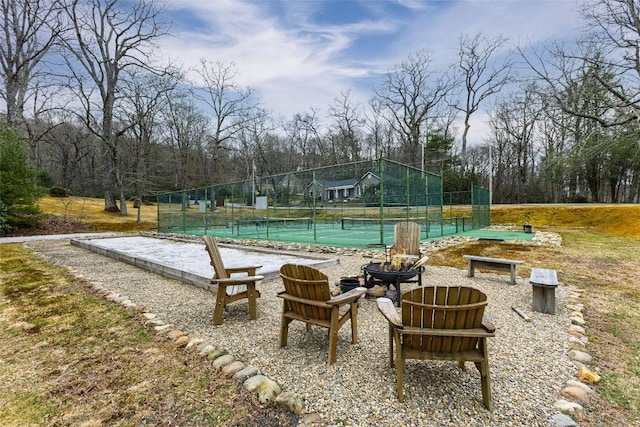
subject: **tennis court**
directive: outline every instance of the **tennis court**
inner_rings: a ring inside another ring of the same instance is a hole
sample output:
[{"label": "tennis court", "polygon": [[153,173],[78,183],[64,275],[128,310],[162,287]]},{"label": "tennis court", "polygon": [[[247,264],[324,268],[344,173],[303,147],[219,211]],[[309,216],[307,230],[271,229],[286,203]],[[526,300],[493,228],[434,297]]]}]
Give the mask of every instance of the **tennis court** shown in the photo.
[{"label": "tennis court", "polygon": [[[284,220],[280,218],[269,218],[269,220],[261,219],[256,221],[246,220],[239,222],[230,227],[215,227],[204,230],[200,229],[186,230],[186,234],[202,235],[206,234],[218,237],[255,240],[262,240],[341,247],[364,248],[368,246],[393,243],[395,224],[401,221],[393,221],[387,218],[381,225],[380,220],[345,218],[327,223],[313,223],[308,219],[300,218]],[[462,224],[462,219],[458,219],[458,224],[454,221],[444,224],[421,224],[421,240],[426,241],[463,233]],[[467,230],[472,230],[471,224],[467,224]]]},{"label": "tennis court", "polygon": [[489,226],[488,190],[472,185],[469,191],[443,193],[441,176],[385,159],[372,161],[363,161],[264,177],[256,177],[246,181],[219,184],[194,189],[158,194],[158,231],[162,232],[274,241],[361,248],[369,246],[390,244],[393,240],[395,223],[408,221],[420,224],[423,241]]}]

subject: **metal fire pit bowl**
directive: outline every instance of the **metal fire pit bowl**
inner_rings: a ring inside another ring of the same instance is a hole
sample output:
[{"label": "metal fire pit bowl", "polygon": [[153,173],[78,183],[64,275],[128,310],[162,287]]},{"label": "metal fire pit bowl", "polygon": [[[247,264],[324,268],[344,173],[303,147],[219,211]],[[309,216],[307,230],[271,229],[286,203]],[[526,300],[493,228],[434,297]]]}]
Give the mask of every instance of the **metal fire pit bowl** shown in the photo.
[{"label": "metal fire pit bowl", "polygon": [[397,271],[387,271],[382,267],[388,263],[372,262],[363,266],[364,279],[365,283],[368,283],[368,276],[370,276],[374,279],[385,284],[394,286],[396,290],[396,298],[397,306],[400,306],[401,296],[401,283],[405,283],[417,275],[419,286],[422,286],[422,277],[423,267]]}]

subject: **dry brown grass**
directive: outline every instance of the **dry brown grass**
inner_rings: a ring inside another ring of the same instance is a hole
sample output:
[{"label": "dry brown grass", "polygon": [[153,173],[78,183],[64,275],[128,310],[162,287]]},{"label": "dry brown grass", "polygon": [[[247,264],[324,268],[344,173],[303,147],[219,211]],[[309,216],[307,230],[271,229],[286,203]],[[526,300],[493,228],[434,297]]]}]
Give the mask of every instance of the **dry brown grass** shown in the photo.
[{"label": "dry brown grass", "polygon": [[176,349],[171,342],[158,337],[150,331],[126,309],[96,296],[84,282],[78,282],[62,268],[53,267],[19,244],[2,244],[0,248],[0,316],[0,426],[125,426],[142,425],[165,426],[259,426],[294,425],[294,417],[271,406],[265,408],[258,404],[254,394],[243,391],[235,381],[215,373],[210,362],[190,352]]},{"label": "dry brown grass", "polygon": [[138,223],[138,209],[134,208],[131,201],[127,207],[127,215],[123,216],[119,213],[104,212],[104,199],[77,197],[58,198],[48,196],[40,199],[39,205],[46,214],[54,215],[65,220],[71,220],[80,222],[86,225],[87,230],[100,231],[127,232],[148,231],[157,230],[157,212],[155,204],[151,205],[142,205],[140,209],[140,219]]},{"label": "dry brown grass", "polygon": [[520,224],[528,222],[536,226],[580,229],[599,234],[628,237],[640,237],[640,205],[610,205],[572,204],[570,205],[498,205],[492,206],[491,215],[491,223],[496,224]]}]

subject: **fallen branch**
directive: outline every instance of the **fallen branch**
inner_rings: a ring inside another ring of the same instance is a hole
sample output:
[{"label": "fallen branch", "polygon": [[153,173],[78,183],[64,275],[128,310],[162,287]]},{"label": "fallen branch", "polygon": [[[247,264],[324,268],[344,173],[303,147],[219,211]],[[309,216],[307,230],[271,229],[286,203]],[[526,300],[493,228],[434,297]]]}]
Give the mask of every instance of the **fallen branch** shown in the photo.
[{"label": "fallen branch", "polygon": [[526,321],[529,322],[531,322],[531,318],[521,310],[518,308],[514,306],[510,307]]}]

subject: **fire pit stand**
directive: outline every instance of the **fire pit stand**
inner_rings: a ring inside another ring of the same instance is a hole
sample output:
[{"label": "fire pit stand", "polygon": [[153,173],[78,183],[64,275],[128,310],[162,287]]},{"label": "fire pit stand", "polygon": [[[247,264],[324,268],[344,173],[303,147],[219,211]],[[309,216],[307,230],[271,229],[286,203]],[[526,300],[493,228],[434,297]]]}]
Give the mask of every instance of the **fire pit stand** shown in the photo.
[{"label": "fire pit stand", "polygon": [[397,306],[400,306],[402,293],[401,290],[401,283],[416,282],[411,280],[409,280],[418,275],[418,280],[419,286],[422,286],[422,278],[423,266],[413,269],[412,268],[396,271],[386,271],[385,266],[389,263],[372,262],[362,267],[365,284],[369,284],[370,280],[375,283],[382,283],[388,286],[391,285],[395,286],[397,296],[396,297]]}]

